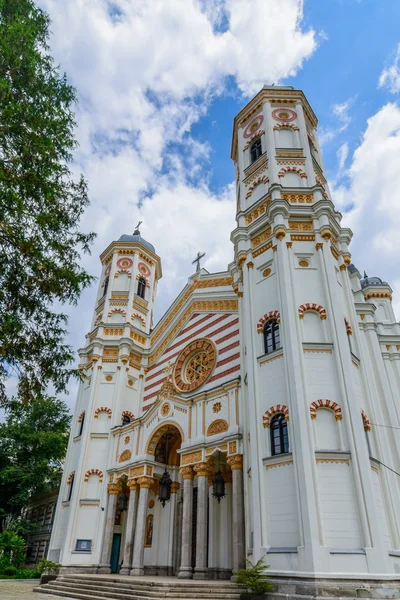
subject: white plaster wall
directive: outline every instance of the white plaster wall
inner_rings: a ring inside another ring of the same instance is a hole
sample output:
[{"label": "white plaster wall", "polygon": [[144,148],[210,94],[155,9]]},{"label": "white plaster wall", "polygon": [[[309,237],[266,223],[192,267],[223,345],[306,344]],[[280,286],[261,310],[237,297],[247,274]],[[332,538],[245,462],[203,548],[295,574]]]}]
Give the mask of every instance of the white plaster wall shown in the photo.
[{"label": "white plaster wall", "polygon": [[297,548],[300,542],[299,538],[298,519],[297,498],[295,488],[295,484],[293,464],[278,466],[280,467],[271,468],[266,471],[266,486],[268,502],[269,524],[269,534],[268,545],[274,547],[282,547]]},{"label": "white plaster wall", "polygon": [[393,547],[388,525],[387,514],[384,500],[382,490],[379,473],[374,470],[373,471],[374,488],[375,502],[377,509],[377,513],[380,526],[384,541],[384,544],[388,551],[391,551]]},{"label": "white plaster wall", "polygon": [[315,421],[316,439],[316,447],[320,450],[340,450],[339,425],[335,418],[334,412],[329,409],[320,408],[317,412],[317,417]]},{"label": "white plaster wall", "polygon": [[364,546],[361,536],[357,508],[357,503],[354,491],[350,464],[330,462],[328,463],[318,463],[317,468],[321,513],[325,542],[329,548],[346,549],[358,549]]}]

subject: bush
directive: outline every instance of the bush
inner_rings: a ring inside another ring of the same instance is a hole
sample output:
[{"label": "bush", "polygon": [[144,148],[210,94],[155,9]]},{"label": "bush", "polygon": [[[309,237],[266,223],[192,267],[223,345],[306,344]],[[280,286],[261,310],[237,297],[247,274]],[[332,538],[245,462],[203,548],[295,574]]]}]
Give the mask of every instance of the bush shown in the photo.
[{"label": "bush", "polygon": [[12,577],[16,575],[18,570],[17,569],[16,567],[12,566],[8,566],[3,569],[3,574],[9,577]]},{"label": "bush", "polygon": [[3,573],[6,566],[21,567],[24,565],[26,551],[25,548],[25,540],[20,536],[10,530],[6,530],[0,534],[0,559],[3,566]]},{"label": "bush", "polygon": [[249,596],[261,596],[272,590],[272,586],[267,575],[265,574],[265,570],[270,567],[264,563],[264,557],[261,557],[255,565],[250,561],[246,559],[247,568],[236,571],[233,573],[236,578],[237,584],[244,587]]},{"label": "bush", "polygon": [[41,573],[40,569],[36,568],[31,569],[27,568],[23,569],[18,569],[16,577],[18,579],[40,579],[41,575]]},{"label": "bush", "polygon": [[43,559],[38,563],[38,567],[41,573],[51,574],[55,574],[57,570],[57,569],[61,567],[61,565],[45,559]]}]

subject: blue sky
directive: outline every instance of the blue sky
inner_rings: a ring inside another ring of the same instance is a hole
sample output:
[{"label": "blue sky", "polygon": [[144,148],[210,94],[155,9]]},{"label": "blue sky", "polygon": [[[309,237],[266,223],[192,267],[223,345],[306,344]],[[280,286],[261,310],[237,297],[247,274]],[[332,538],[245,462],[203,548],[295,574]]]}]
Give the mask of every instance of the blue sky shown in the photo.
[{"label": "blue sky", "polygon": [[[396,294],[396,308],[400,308],[400,268],[397,257],[397,241],[400,224],[400,109],[398,104],[400,88],[400,1],[394,0],[199,0],[37,0],[52,18],[51,52],[78,91],[77,134],[80,145],[74,168],[88,179],[91,204],[82,222],[82,229],[96,231],[98,235],[91,257],[84,257],[83,264],[94,275],[101,273],[98,256],[111,240],[131,231],[138,220],[143,220],[142,235],[154,244],[164,264],[156,315],[159,319],[194,271],[191,262],[199,250],[207,252],[204,266],[210,271],[224,270],[234,256],[229,236],[234,226],[235,198],[230,148],[233,117],[265,83],[279,83],[302,88],[319,119],[319,133],[333,200],[344,215],[342,225],[351,227],[355,234],[352,247],[354,261],[360,269],[389,280]],[[70,341],[76,348],[83,344],[91,319],[96,289],[84,293],[79,306],[70,310]]]}]

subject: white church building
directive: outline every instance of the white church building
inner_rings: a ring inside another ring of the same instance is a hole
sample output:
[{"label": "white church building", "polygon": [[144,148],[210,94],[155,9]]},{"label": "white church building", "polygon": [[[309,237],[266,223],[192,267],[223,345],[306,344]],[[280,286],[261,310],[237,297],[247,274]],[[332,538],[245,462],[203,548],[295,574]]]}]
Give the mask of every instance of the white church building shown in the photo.
[{"label": "white church building", "polygon": [[90,330],[79,354],[82,373],[48,558],[62,564],[62,572],[174,575],[180,578],[226,579],[249,558],[254,562],[264,555],[272,576],[372,581],[400,581],[400,328],[394,317],[391,286],[377,277],[362,277],[350,260],[351,230],[342,226],[328,189],[317,132],[317,119],[303,92],[292,87],[265,87],[235,116],[231,155],[235,168],[237,206],[235,230],[231,234],[235,258],[226,271],[211,274],[200,267],[158,323],[152,326],[158,281],[162,276],[161,260],[152,244],[144,240],[138,230],[109,244],[100,257],[102,269]]}]

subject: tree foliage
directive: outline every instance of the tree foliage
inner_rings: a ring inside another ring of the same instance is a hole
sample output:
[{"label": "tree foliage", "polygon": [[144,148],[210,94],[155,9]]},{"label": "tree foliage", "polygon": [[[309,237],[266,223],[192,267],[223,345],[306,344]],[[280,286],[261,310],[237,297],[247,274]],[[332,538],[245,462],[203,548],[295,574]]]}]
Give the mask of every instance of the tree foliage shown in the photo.
[{"label": "tree foliage", "polygon": [[261,596],[274,589],[265,571],[270,567],[265,564],[264,557],[261,557],[254,565],[250,560],[246,559],[247,568],[236,571],[233,573],[237,584],[245,589],[249,596]]},{"label": "tree foliage", "polygon": [[87,252],[95,234],[80,233],[79,221],[88,204],[87,185],[82,176],[76,181],[71,172],[72,155],[76,146],[74,112],[76,91],[59,72],[49,52],[49,16],[30,0],[0,0],[0,401],[5,399],[6,378],[14,374],[19,378],[18,394],[24,402],[40,396],[50,383],[57,392],[64,390],[71,372],[69,365],[73,358],[72,349],[64,343],[67,317],[54,308],[65,303],[76,303],[83,289],[93,280],[79,265],[81,252]]},{"label": "tree foliage", "polygon": [[10,515],[19,515],[22,508],[26,506],[32,496],[49,491],[59,486],[62,470],[62,462],[65,456],[68,440],[70,417],[66,406],[63,401],[47,397],[40,397],[29,403],[23,404],[17,399],[9,399],[5,404],[5,421],[0,424],[0,521],[3,529],[5,524],[4,519]]}]

